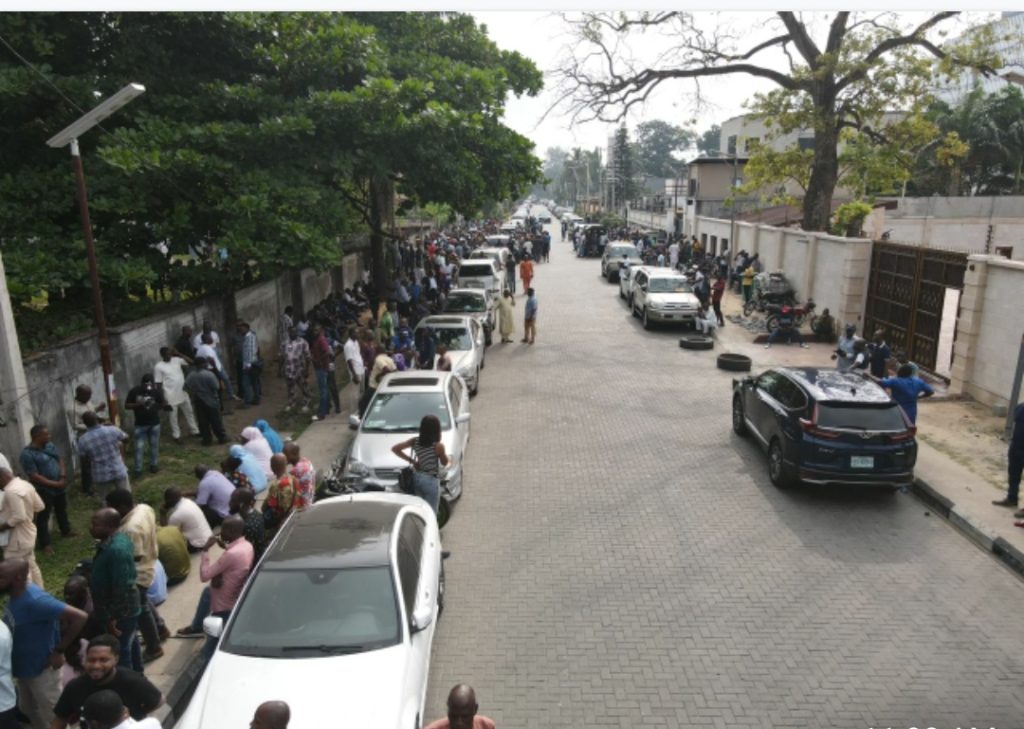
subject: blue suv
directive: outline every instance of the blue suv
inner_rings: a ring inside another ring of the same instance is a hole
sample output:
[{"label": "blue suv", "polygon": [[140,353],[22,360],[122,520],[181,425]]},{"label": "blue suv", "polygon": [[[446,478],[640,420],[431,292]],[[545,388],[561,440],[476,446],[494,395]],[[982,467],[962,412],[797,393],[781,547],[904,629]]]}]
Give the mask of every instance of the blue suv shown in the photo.
[{"label": "blue suv", "polygon": [[867,484],[895,488],[912,482],[917,453],[916,430],[901,409],[878,384],[860,375],[828,368],[772,368],[757,376],[733,381],[732,424],[735,433],[744,436],[752,433],[767,452],[770,479],[777,487],[785,487],[797,481],[815,484]]}]

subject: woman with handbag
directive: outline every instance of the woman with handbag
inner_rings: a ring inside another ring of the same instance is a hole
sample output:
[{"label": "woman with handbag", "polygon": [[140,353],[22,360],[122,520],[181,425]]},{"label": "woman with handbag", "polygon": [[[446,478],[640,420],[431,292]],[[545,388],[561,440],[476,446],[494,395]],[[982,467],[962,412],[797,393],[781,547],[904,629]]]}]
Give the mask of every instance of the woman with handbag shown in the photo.
[{"label": "woman with handbag", "polygon": [[[448,466],[449,460],[441,439],[441,427],[439,419],[433,415],[426,415],[421,420],[418,437],[404,441],[393,446],[392,451],[398,457],[410,463],[413,470],[413,493],[427,501],[436,515],[438,511],[440,499],[440,466]],[[406,450],[411,450],[412,455],[406,454]]]}]

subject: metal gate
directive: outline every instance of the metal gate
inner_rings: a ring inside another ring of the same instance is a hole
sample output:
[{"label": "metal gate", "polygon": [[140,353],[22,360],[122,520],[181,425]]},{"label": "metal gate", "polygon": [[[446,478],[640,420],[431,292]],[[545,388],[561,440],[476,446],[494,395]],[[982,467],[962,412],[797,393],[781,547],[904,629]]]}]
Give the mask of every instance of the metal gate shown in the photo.
[{"label": "metal gate", "polygon": [[878,329],[883,329],[891,347],[927,370],[935,371],[943,307],[947,288],[962,289],[967,261],[967,253],[933,249],[887,242],[874,242],[873,247],[863,335],[868,338]]}]

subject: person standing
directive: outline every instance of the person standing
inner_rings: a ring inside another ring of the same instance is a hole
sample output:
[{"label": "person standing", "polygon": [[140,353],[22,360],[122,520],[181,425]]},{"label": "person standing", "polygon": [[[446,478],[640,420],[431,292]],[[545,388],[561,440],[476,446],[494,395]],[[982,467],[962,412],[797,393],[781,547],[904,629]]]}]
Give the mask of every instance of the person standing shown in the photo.
[{"label": "person standing", "polygon": [[12,659],[13,640],[10,629],[0,620],[0,729],[22,729],[18,719],[17,696],[12,678]]},{"label": "person standing", "polygon": [[716,278],[711,290],[711,301],[718,326],[724,326],[725,321],[721,309],[721,303],[726,286],[725,278],[721,275]]},{"label": "person standing", "polygon": [[81,714],[81,725],[90,729],[146,729],[161,729],[161,723],[155,717],[148,717],[137,721],[132,718],[122,699],[115,691],[104,689],[91,695],[83,702]]},{"label": "person standing", "polygon": [[856,328],[854,324],[847,324],[844,329],[844,335],[839,338],[836,349],[830,357],[837,362],[837,369],[840,371],[848,371],[851,367],[856,356],[855,348],[856,344],[859,339],[856,335]]},{"label": "person standing", "polygon": [[891,356],[891,349],[885,341],[883,330],[877,330],[873,336],[872,342],[869,348],[870,366],[870,372],[873,377],[878,378],[882,378],[886,376],[887,363]]},{"label": "person standing", "polygon": [[224,367],[219,354],[213,344],[212,339],[208,333],[203,338],[196,350],[197,354],[195,360],[204,359],[208,368],[212,371],[223,386],[225,395],[228,399],[237,401],[241,399],[235,392],[232,386],[231,380]]},{"label": "person standing", "polygon": [[245,404],[249,406],[259,405],[262,396],[261,377],[263,363],[260,357],[258,339],[256,333],[252,331],[248,323],[241,320],[238,324],[238,330],[242,337],[241,358],[243,381],[243,395]]},{"label": "person standing", "polygon": [[154,383],[152,374],[147,373],[142,376],[141,384],[131,389],[126,400],[125,407],[134,412],[134,476],[139,477],[142,473],[143,463],[147,442],[149,449],[150,473],[158,472],[160,428],[160,411],[172,409],[166,404],[162,391]]},{"label": "person standing", "polygon": [[193,328],[187,324],[181,327],[181,334],[174,344],[173,349],[181,355],[190,360],[195,358],[197,348],[193,343]]},{"label": "person standing", "polygon": [[466,684],[457,684],[449,693],[447,700],[447,717],[429,723],[424,729],[496,729],[494,721],[488,717],[478,714],[479,709],[474,689]]},{"label": "person standing", "polygon": [[[8,596],[9,600],[0,626],[7,630],[8,624],[13,630],[13,651],[9,632],[7,648],[7,682],[12,674],[17,679],[22,711],[29,717],[33,729],[49,729],[54,717],[53,708],[61,693],[60,669],[64,662],[64,652],[80,632],[88,617],[84,611],[61,602],[37,585],[29,583],[29,565],[24,559],[7,557],[0,565],[0,593]],[[4,691],[0,690],[0,698],[5,698]]]},{"label": "person standing", "polygon": [[751,301],[753,293],[753,283],[756,272],[753,265],[748,265],[746,269],[742,273],[742,277],[741,279],[744,303],[748,303]]},{"label": "person standing", "polygon": [[217,332],[213,330],[209,320],[203,320],[200,332],[195,335],[192,343],[199,355],[198,350],[201,344],[209,337],[209,344],[219,353],[220,338]]},{"label": "person standing", "polygon": [[349,372],[350,379],[353,386],[353,396],[352,411],[356,410],[358,406],[359,393],[364,384],[364,378],[365,368],[360,351],[357,335],[357,329],[353,326],[348,329],[346,341],[343,348],[343,353]]},{"label": "person standing", "polygon": [[217,437],[218,443],[227,443],[227,438],[220,412],[219,383],[216,375],[209,369],[207,359],[198,355],[194,361],[195,369],[185,380],[184,389],[192,398],[194,410],[197,416],[201,442],[205,446],[213,444],[211,433]]},{"label": "person standing", "polygon": [[195,436],[200,434],[191,401],[184,390],[185,376],[185,367],[192,362],[180,355],[177,350],[162,346],[159,351],[161,359],[154,367],[153,374],[154,382],[159,386],[169,410],[169,421],[172,440],[179,444],[181,435],[178,415],[183,412],[190,435]]},{"label": "person standing", "polygon": [[[368,385],[360,402],[360,415],[364,414],[378,387],[383,377],[388,373],[397,371],[397,366],[393,359],[385,352],[381,352],[376,357],[368,377]],[[427,332],[427,338],[431,338],[428,330],[423,330]],[[434,364],[432,360],[429,368],[432,368]]]},{"label": "person standing", "polygon": [[316,485],[316,471],[310,460],[301,456],[299,444],[291,440],[284,447],[284,455],[289,465],[289,472],[296,480],[296,508],[302,508],[313,505],[315,499]]},{"label": "person standing", "polygon": [[510,254],[505,263],[505,290],[512,292],[514,295],[516,288],[516,268],[513,256]]},{"label": "person standing", "polygon": [[0,490],[4,493],[0,505],[0,533],[9,532],[7,544],[3,547],[4,557],[9,558],[19,558],[28,562],[31,581],[40,587],[44,587],[43,578],[35,559],[35,549],[37,536],[36,515],[44,510],[45,506],[37,491],[27,482],[20,478],[15,477],[8,464],[6,468],[0,468]]},{"label": "person standing", "polygon": [[529,295],[530,288],[534,272],[533,264],[530,253],[528,251],[520,265],[520,277],[523,282],[524,288],[527,292],[527,295]]},{"label": "person standing", "polygon": [[514,319],[514,314],[515,300],[513,292],[506,288],[498,302],[499,324],[499,329],[502,343],[511,343],[515,332]]},{"label": "person standing", "polygon": [[877,380],[880,386],[889,390],[893,398],[903,410],[911,424],[916,424],[917,408],[917,400],[934,395],[934,389],[925,381],[914,375],[914,367],[909,364],[904,364],[899,367],[896,376]]},{"label": "person standing", "polygon": [[310,348],[306,340],[298,336],[297,331],[293,325],[287,330],[286,337],[282,345],[282,355],[284,363],[284,373],[287,383],[287,405],[284,412],[289,412],[294,408],[298,408],[304,413],[308,413],[309,409],[310,395],[307,381],[310,363]]},{"label": "person standing", "polygon": [[[1014,410],[1013,423],[1013,429],[1007,456],[1008,464],[1008,490],[1007,495],[1003,500],[992,502],[996,505],[1014,507],[1018,505],[1019,488],[1024,468],[1024,403],[1017,405]],[[1013,515],[1018,518],[1024,518],[1024,509]]]},{"label": "person standing", "polygon": [[49,528],[51,514],[55,513],[62,536],[67,537],[75,536],[69,522],[67,508],[67,483],[65,462],[56,449],[45,426],[37,424],[30,429],[31,442],[22,450],[19,459],[20,466],[27,479],[35,488],[44,505],[44,509],[36,515],[37,542],[35,547],[43,549],[46,554],[53,554]]},{"label": "person standing", "polygon": [[678,269],[679,259],[679,253],[680,247],[678,241],[675,240],[668,246],[669,260],[670,267],[674,270]]},{"label": "person standing", "polygon": [[96,511],[91,522],[90,533],[98,543],[90,577],[90,586],[93,602],[93,616],[107,632],[118,637],[119,646],[118,665],[128,669],[134,668],[141,673],[142,667],[142,655],[137,633],[140,605],[133,545],[128,536],[121,531],[121,516],[115,509],[107,507]]},{"label": "person standing", "polygon": [[538,302],[533,288],[528,288],[526,292],[527,298],[524,313],[525,317],[524,322],[524,337],[521,341],[530,345],[534,344],[536,335],[536,321],[538,313]]},{"label": "person standing", "polygon": [[[391,452],[414,467],[414,493],[422,498],[429,504],[436,515],[438,511],[440,500],[440,466],[448,466],[449,459],[442,441],[440,421],[436,416],[428,415],[422,417],[417,437],[404,441],[393,446]],[[405,451],[411,451],[411,455]]]},{"label": "person standing", "polygon": [[83,384],[76,387],[75,393],[72,404],[72,418],[75,437],[73,444],[73,450],[79,454],[79,467],[82,492],[87,495],[93,495],[92,471],[87,458],[77,448],[78,438],[88,430],[83,420],[85,412],[92,412],[98,414],[106,410],[107,406],[105,402],[95,403],[91,400],[92,390],[88,385]]},{"label": "person standing", "polygon": [[285,376],[285,359],[286,361],[285,345],[289,339],[289,332],[294,325],[293,312],[293,306],[286,306],[278,321],[279,364],[278,371],[278,377]]},{"label": "person standing", "polygon": [[313,342],[309,352],[312,361],[318,389],[319,401],[317,413],[311,418],[314,422],[325,419],[330,411],[330,395],[328,383],[328,371],[333,358],[333,352],[321,327],[318,325],[313,327]]}]

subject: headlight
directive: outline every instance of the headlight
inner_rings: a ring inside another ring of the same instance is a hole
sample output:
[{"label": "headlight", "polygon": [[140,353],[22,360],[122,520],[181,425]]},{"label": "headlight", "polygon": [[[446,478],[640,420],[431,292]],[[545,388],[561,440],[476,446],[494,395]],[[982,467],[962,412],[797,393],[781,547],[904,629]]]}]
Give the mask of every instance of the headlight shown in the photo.
[{"label": "headlight", "polygon": [[657,310],[663,308],[663,304],[661,302],[655,301],[650,301],[649,304],[650,308]]},{"label": "headlight", "polygon": [[366,465],[357,460],[350,460],[346,466],[345,475],[360,478],[368,477],[372,473],[370,468]]},{"label": "headlight", "polygon": [[456,369],[456,374],[465,379],[469,377],[472,370],[468,367],[460,367]]}]

